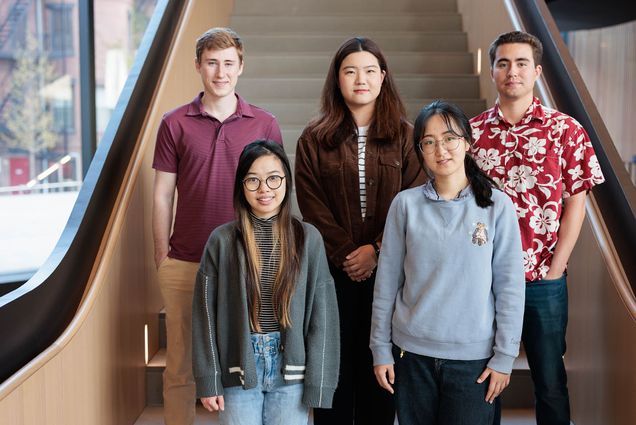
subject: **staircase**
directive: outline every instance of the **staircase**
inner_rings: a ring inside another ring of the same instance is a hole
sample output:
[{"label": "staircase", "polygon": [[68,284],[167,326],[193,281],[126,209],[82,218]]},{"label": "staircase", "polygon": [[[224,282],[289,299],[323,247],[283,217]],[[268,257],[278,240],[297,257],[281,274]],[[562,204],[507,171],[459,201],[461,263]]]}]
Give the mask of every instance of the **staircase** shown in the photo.
[{"label": "staircase", "polygon": [[462,31],[461,17],[457,12],[455,2],[446,0],[397,0],[392,2],[370,1],[343,2],[332,0],[316,2],[240,0],[236,3],[231,25],[243,39],[245,44],[245,68],[238,85],[238,91],[252,103],[265,108],[276,115],[281,125],[286,150],[292,159],[297,139],[306,124],[318,111],[320,93],[332,56],[343,41],[351,36],[364,35],[376,41],[384,52],[408,111],[409,116],[412,120],[421,108],[435,98],[446,98],[459,104],[471,116],[483,111],[486,105],[480,97],[478,76],[473,74],[473,57],[467,51],[467,36]]},{"label": "staircase", "polygon": [[[468,52],[466,35],[462,30],[462,19],[453,0],[354,0],[350,1],[334,0],[307,1],[285,0],[236,0],[230,25],[244,39],[245,53],[245,65],[243,74],[239,79],[237,91],[250,102],[275,114],[281,126],[285,148],[293,164],[296,141],[307,122],[317,113],[321,89],[333,54],[346,38],[363,35],[376,41],[384,52],[408,111],[409,117],[412,121],[421,108],[436,98],[444,98],[461,106],[470,118],[486,109],[486,103],[480,96],[478,76],[474,74],[473,56]],[[533,407],[532,384],[525,358],[521,356],[516,362],[511,384],[502,397],[505,425],[533,423]],[[166,351],[162,347],[149,364],[147,371],[147,402],[149,406],[161,404],[161,376]],[[159,339],[165,344],[165,336]]]},{"label": "staircase", "polygon": [[166,356],[166,332],[165,309],[162,309],[159,315],[158,327],[159,331],[159,348],[156,354],[151,358],[146,367],[146,404],[149,406],[163,406],[163,384],[162,375],[165,368]]}]

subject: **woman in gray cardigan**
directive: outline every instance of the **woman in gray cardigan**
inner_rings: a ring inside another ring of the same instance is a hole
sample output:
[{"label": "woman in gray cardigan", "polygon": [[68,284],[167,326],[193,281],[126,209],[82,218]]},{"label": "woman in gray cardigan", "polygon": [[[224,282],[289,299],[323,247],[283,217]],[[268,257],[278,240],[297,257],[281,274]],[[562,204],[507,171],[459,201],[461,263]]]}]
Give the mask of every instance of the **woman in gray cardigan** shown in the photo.
[{"label": "woman in gray cardigan", "polygon": [[456,425],[460,424],[485,425],[493,423],[494,410],[493,401],[508,384],[514,358],[518,355],[523,315],[525,289],[521,242],[514,206],[506,194],[496,189],[494,182],[481,171],[468,153],[471,137],[471,129],[467,117],[457,106],[438,100],[422,110],[415,123],[414,142],[422,165],[432,177],[425,185],[400,192],[393,201],[386,221],[374,295],[370,346],[373,354],[376,378],[382,387],[395,394],[396,408],[400,425],[433,424]]},{"label": "woman in gray cardigan", "polygon": [[292,184],[289,162],[281,146],[271,141],[257,141],[245,147],[240,157],[234,185],[234,204],[238,219],[214,230],[210,236],[203,254],[195,288],[193,303],[193,368],[198,396],[209,411],[220,410],[221,424],[307,424],[309,407],[330,407],[337,383],[339,363],[338,311],[333,280],[329,272],[323,241],[317,229],[292,217],[290,200]]}]

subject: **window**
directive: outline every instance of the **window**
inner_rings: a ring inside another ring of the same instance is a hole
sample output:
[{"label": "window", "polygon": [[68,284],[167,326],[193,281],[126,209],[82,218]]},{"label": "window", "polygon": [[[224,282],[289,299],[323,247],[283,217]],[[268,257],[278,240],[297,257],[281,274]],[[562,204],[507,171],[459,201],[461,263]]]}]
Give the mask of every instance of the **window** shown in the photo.
[{"label": "window", "polygon": [[48,22],[48,38],[49,42],[48,46],[51,57],[64,57],[74,55],[73,42],[72,13],[73,9],[73,4],[46,4],[49,19]]},{"label": "window", "polygon": [[75,131],[74,120],[74,111],[72,99],[54,99],[50,104],[55,130],[58,133],[72,133]]},{"label": "window", "polygon": [[[79,39],[79,26],[93,27],[95,31],[95,71],[98,132],[106,127],[129,71],[139,42],[156,4],[156,0],[94,0],[94,20],[79,22],[79,0],[0,0],[0,27],[6,22],[12,22],[10,35],[0,35],[0,216],[0,283],[28,279],[50,254],[67,221],[82,183],[82,146],[80,109],[93,107],[81,98]],[[29,5],[20,10],[10,5]]]}]

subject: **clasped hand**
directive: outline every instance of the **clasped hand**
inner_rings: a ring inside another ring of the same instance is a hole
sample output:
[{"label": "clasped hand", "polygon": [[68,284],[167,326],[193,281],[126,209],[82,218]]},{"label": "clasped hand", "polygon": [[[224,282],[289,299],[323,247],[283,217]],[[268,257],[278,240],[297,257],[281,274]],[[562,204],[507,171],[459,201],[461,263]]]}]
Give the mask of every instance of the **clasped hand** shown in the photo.
[{"label": "clasped hand", "polygon": [[374,247],[369,244],[359,247],[346,256],[346,259],[343,263],[343,269],[348,275],[351,280],[358,282],[364,281],[370,277],[377,264],[377,259]]}]

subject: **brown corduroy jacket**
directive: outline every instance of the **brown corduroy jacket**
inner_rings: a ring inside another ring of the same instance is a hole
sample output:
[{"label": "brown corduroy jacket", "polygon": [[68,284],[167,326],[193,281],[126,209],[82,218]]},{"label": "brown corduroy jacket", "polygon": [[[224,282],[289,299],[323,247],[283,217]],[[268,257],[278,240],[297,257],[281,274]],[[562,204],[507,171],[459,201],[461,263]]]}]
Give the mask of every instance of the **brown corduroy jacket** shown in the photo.
[{"label": "brown corduroy jacket", "polygon": [[365,164],[366,182],[366,219],[362,219],[360,203],[357,136],[353,133],[350,138],[334,148],[324,147],[306,128],[298,141],[295,159],[295,178],[297,200],[304,220],[316,226],[321,233],[325,242],[327,255],[331,263],[341,268],[346,256],[360,246],[374,242],[381,242],[383,229],[390,204],[397,193],[407,188],[423,184],[426,180],[426,175],[421,168],[412,144],[408,139],[393,141],[367,139]]}]

